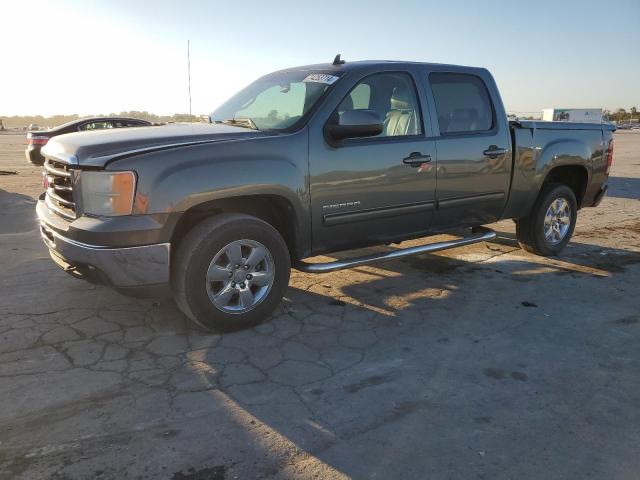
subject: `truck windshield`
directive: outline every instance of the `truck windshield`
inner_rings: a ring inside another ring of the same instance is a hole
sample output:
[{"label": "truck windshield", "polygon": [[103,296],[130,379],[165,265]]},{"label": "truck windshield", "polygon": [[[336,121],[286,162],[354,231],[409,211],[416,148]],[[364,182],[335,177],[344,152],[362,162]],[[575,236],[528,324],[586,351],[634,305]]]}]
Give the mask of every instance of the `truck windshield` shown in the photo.
[{"label": "truck windshield", "polygon": [[294,127],[313,107],[323,96],[329,87],[338,80],[340,76],[318,71],[293,71],[289,72],[280,72],[262,77],[239,92],[213,112],[210,117],[213,123],[227,123],[238,126],[262,130],[286,130]]}]

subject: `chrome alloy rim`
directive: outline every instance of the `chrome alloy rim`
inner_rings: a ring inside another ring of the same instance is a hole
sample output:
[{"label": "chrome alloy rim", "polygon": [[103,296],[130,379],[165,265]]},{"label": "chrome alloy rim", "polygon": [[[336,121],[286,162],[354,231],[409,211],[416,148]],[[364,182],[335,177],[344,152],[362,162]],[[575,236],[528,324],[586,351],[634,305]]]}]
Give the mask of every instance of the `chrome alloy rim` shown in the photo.
[{"label": "chrome alloy rim", "polygon": [[215,255],[208,268],[206,275],[206,287],[209,298],[215,307],[226,313],[237,314],[245,313],[260,304],[267,296],[273,284],[275,276],[275,266],[272,256],[265,246],[255,240],[242,239],[230,243],[224,247]]},{"label": "chrome alloy rim", "polygon": [[544,221],[544,232],[547,242],[551,244],[558,244],[565,238],[569,229],[571,222],[571,211],[569,203],[565,198],[560,197],[553,201],[547,210]]}]

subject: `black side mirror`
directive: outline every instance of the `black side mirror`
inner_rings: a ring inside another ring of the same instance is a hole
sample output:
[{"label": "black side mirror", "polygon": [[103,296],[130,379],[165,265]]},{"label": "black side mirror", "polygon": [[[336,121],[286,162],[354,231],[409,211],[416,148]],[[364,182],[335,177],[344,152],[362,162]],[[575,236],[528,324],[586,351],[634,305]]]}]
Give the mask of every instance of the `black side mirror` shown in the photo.
[{"label": "black side mirror", "polygon": [[347,110],[338,116],[338,123],[330,123],[326,125],[326,133],[329,138],[335,141],[338,141],[349,138],[357,138],[370,137],[378,135],[383,132],[383,124],[379,116],[376,112],[369,110]]}]

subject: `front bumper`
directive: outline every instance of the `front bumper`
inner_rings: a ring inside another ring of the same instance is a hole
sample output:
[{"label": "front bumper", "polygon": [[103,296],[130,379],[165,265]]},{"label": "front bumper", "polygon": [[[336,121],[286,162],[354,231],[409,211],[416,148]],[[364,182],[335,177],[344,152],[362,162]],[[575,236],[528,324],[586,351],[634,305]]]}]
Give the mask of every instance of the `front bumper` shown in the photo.
[{"label": "front bumper", "polygon": [[86,244],[66,237],[53,229],[46,222],[45,205],[39,202],[37,210],[40,223],[40,234],[52,258],[60,267],[72,275],[94,283],[107,284],[122,292],[137,296],[154,296],[166,293],[170,278],[170,243],[163,243],[119,248]]}]

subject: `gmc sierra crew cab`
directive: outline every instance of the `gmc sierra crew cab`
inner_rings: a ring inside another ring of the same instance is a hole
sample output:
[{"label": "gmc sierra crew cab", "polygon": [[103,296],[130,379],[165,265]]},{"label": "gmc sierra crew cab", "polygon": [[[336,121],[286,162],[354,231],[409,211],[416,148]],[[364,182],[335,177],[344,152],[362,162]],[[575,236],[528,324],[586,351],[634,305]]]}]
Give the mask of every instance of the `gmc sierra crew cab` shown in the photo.
[{"label": "gmc sierra crew cab", "polygon": [[[563,122],[509,121],[493,77],[486,69],[450,65],[388,61],[343,62],[338,56],[332,63],[292,68],[265,75],[239,92],[211,114],[209,124],[182,124],[66,134],[52,138],[43,149],[45,192],[36,206],[42,236],[54,261],[72,275],[111,286],[126,294],[150,296],[171,292],[182,311],[196,323],[207,329],[230,330],[251,326],[267,318],[281,300],[289,281],[290,268],[319,273],[487,240],[496,234],[484,225],[503,219],[515,219],[520,246],[539,255],[557,255],[570,240],[579,208],[597,206],[605,193],[613,153],[612,126]],[[324,263],[311,263],[303,259],[332,252],[423,237],[461,227],[472,227],[468,237]]]}]

